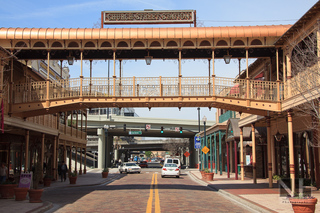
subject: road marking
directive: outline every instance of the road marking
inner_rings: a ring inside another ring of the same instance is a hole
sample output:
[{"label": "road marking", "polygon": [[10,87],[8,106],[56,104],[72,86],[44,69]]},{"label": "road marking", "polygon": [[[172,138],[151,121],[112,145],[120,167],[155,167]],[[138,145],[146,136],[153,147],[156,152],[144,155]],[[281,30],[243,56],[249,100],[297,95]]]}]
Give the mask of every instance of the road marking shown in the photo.
[{"label": "road marking", "polygon": [[160,205],[159,195],[158,191],[157,178],[157,173],[155,176],[155,213],[159,213],[161,212]]},{"label": "road marking", "polygon": [[160,201],[159,196],[157,184],[157,174],[153,174],[151,183],[150,188],[150,193],[147,205],[146,213],[151,213],[152,211],[153,195],[153,189],[155,189],[155,213],[161,213],[160,205]]}]

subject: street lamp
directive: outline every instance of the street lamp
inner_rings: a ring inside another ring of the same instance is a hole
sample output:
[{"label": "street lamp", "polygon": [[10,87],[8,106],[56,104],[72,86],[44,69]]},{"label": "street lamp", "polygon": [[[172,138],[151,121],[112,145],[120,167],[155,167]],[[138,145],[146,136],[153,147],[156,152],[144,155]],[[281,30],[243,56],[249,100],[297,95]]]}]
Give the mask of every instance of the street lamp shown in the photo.
[{"label": "street lamp", "polygon": [[224,55],[223,57],[226,64],[229,64],[231,60],[232,55],[229,55],[229,50],[227,50],[227,55]]},{"label": "street lamp", "polygon": [[72,56],[71,55],[71,51],[69,51],[69,56],[67,57],[68,63],[69,65],[73,65],[74,61],[74,57]]},{"label": "street lamp", "polygon": [[149,65],[150,65],[153,57],[151,56],[149,56],[149,50],[148,52],[148,56],[145,56],[146,64]]},{"label": "street lamp", "polygon": [[[207,148],[207,144],[206,131],[206,123],[207,119],[205,115],[202,119],[202,120],[204,124],[204,143]],[[208,168],[207,161],[207,154],[205,154],[204,165],[207,169]]]}]

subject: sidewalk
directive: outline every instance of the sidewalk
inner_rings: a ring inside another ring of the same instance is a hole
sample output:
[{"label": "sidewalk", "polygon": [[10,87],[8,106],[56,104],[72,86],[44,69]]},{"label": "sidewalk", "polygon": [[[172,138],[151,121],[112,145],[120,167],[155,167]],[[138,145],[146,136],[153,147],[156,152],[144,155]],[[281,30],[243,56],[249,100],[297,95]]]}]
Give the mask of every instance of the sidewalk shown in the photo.
[{"label": "sidewalk", "polygon": [[[198,169],[189,169],[190,174],[200,182],[205,185],[213,189],[218,191],[224,195],[256,210],[260,212],[272,212],[289,213],[293,212],[292,207],[289,201],[285,198],[279,197],[279,190],[275,183],[273,188],[269,188],[268,179],[258,179],[257,184],[253,184],[253,180],[247,178],[242,182],[239,175],[239,180],[235,180],[234,174],[231,174],[229,179],[226,173],[221,174],[214,174],[214,181],[206,181],[202,180],[201,174]],[[320,192],[314,187],[312,190],[312,196],[316,197],[318,201],[315,212],[320,212],[320,206],[319,202],[320,198]]]},{"label": "sidewalk", "polygon": [[[119,175],[117,168],[109,169],[109,174],[107,178],[102,178],[101,169],[88,170],[86,175],[78,175],[77,181],[75,185],[70,184],[68,178],[64,183],[59,180],[52,182],[50,187],[43,187],[41,183],[38,188],[42,188],[45,190],[53,190],[58,187],[79,187],[91,185],[98,185],[104,183],[110,182],[116,179]],[[13,199],[0,199],[0,212],[13,213],[20,213],[24,212],[31,213],[37,213],[44,212],[52,207],[52,203],[44,201],[43,203],[30,203],[28,198],[24,201],[16,201]]]}]

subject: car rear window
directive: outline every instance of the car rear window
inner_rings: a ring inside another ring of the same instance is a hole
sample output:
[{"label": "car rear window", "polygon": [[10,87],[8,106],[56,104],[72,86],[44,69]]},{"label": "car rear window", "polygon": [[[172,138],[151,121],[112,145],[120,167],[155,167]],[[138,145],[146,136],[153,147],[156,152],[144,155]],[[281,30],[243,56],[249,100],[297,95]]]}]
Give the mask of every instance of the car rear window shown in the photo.
[{"label": "car rear window", "polygon": [[167,163],[173,163],[172,159],[167,159]]},{"label": "car rear window", "polygon": [[126,166],[136,166],[136,164],[134,163],[127,163]]}]

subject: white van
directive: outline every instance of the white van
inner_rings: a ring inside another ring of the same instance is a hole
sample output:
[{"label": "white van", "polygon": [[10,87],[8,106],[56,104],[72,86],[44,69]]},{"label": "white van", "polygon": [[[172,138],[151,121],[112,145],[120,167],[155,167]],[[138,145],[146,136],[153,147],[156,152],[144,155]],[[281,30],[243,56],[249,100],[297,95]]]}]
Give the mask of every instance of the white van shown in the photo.
[{"label": "white van", "polygon": [[164,162],[164,164],[169,163],[173,163],[177,164],[180,169],[181,169],[181,164],[179,159],[177,158],[166,158]]}]

